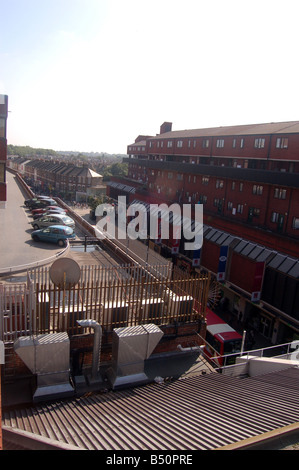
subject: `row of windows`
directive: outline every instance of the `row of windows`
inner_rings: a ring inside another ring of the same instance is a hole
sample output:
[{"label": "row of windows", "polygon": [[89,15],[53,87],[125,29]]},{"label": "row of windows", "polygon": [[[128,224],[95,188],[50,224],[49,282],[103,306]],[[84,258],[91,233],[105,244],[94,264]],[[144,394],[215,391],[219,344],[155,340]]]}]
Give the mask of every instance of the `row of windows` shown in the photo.
[{"label": "row of windows", "polygon": [[[284,149],[288,149],[288,138],[277,137],[276,142],[276,148]],[[254,141],[254,148],[265,148],[266,138],[256,138]],[[216,148],[224,148],[225,142],[225,138],[220,138],[216,140]],[[188,139],[188,148],[196,147],[198,141],[195,139]],[[202,148],[209,148],[210,143],[210,139],[202,139]],[[176,144],[177,148],[182,148],[184,144],[184,140],[177,140]],[[172,148],[174,144],[174,140],[168,140],[166,143],[168,148]],[[240,137],[239,142],[240,148],[243,148],[245,143],[245,139]],[[157,141],[157,148],[163,148],[164,144],[164,141]],[[232,147],[235,148],[237,147],[237,140],[235,137],[232,142]],[[149,143],[149,147],[152,148],[154,142],[150,141]],[[137,148],[133,147],[129,147],[129,151],[133,148],[134,151]],[[144,147],[141,149],[144,150]]]},{"label": "row of windows", "polygon": [[[274,198],[282,199],[286,199],[287,191],[284,189],[279,188],[275,188],[274,191]],[[263,193],[263,186],[261,185],[253,185],[252,192],[255,195],[262,195]],[[224,180],[216,180],[216,189],[220,189],[224,188]],[[209,178],[207,177],[202,177],[201,180],[202,180],[202,184],[207,185],[209,184]],[[177,176],[177,180],[182,182],[183,178],[183,174],[178,173]],[[240,181],[239,186],[239,191],[243,192],[244,183]],[[234,190],[236,189],[236,183],[234,180],[232,183],[231,189]],[[173,179],[173,174],[172,172],[168,172],[168,179]],[[197,177],[193,175],[193,182],[196,183],[197,179]],[[189,175],[189,182],[191,182],[191,175]],[[153,169],[152,174],[154,177],[154,171]]]},{"label": "row of windows", "polygon": [[[281,199],[285,200],[287,196],[287,190],[280,188],[274,188],[274,198]],[[232,181],[231,185],[231,189],[236,191],[237,187],[241,193],[244,188],[244,182],[238,182]],[[253,185],[252,190],[252,194],[257,195],[262,195],[264,187],[261,185]],[[216,189],[224,189],[224,180],[216,180],[215,185]],[[191,183],[191,182],[195,183],[199,182],[197,178],[200,178],[195,175],[188,175],[188,182]],[[203,176],[201,178],[201,182],[204,185],[208,185],[210,180],[209,177]],[[177,173],[177,181],[183,181],[184,177],[183,173]],[[168,172],[166,177],[170,180],[174,178],[173,172]],[[163,177],[163,172],[159,171],[158,170],[157,175]],[[151,170],[151,175],[155,177],[155,170]]]},{"label": "row of windows", "polygon": [[[234,215],[238,214],[243,215],[246,204],[239,203],[237,204],[231,201],[227,201],[227,210]],[[196,193],[185,192],[185,197],[191,202],[197,202],[203,204],[207,204],[208,200],[208,195],[198,195],[198,192]],[[270,216],[270,221],[278,225],[283,225],[285,216],[282,214],[276,212],[272,212]],[[261,212],[260,208],[254,207],[248,207],[248,220],[253,217],[258,218]],[[222,212],[224,201],[222,198],[213,198],[213,206]],[[299,217],[293,217],[292,226],[293,229],[299,230]],[[166,195],[170,195],[174,192],[167,186],[166,191]],[[154,189],[154,185],[150,182],[149,187],[150,189]],[[161,187],[157,187],[157,191],[160,195],[161,191]]]}]

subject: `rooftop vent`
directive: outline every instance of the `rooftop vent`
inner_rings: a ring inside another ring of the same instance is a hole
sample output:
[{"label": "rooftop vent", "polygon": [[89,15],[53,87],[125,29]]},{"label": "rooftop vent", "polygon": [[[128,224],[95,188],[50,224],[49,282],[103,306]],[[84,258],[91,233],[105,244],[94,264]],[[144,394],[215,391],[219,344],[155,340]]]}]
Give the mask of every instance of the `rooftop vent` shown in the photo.
[{"label": "rooftop vent", "polygon": [[144,360],[149,357],[164,334],[159,327],[153,324],[141,325],[133,327],[117,328],[113,330],[112,357],[113,365],[107,372],[107,376],[113,389],[120,387],[131,385],[135,385],[147,382],[149,380],[144,371]]},{"label": "rooftop vent", "polygon": [[32,373],[37,375],[37,388],[33,397],[33,401],[40,401],[51,398],[73,396],[74,390],[70,383],[70,342],[67,333],[63,333],[43,334],[35,336],[20,337],[15,341],[14,346],[15,351]]}]

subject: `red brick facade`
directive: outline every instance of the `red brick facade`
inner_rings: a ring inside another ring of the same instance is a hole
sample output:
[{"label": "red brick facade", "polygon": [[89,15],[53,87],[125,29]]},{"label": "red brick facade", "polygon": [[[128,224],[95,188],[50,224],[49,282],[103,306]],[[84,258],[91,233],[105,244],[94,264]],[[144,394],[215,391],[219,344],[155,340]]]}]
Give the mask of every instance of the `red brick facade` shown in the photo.
[{"label": "red brick facade", "polygon": [[[246,241],[248,254],[238,253],[232,244],[228,252],[225,280],[222,284],[226,295],[230,296],[231,306],[236,310],[235,296],[243,298],[243,313],[258,309],[269,320],[270,328],[267,334],[269,338],[287,340],[294,333],[299,335],[299,267],[299,175],[299,121],[178,131],[172,131],[171,123],[164,123],[156,136],[147,137],[128,146],[127,151],[129,157],[124,159],[128,164],[128,179],[122,180],[124,184],[136,185],[136,191],[128,198],[128,204],[135,200],[151,204],[203,204],[203,224],[210,230],[236,237],[235,244],[242,240]],[[207,236],[204,240],[201,252],[200,267],[217,275],[221,244]],[[261,295],[269,304],[265,313],[264,304],[257,302],[251,304],[251,297],[255,289],[256,273],[259,258],[249,257],[250,251],[254,249],[264,251],[266,263],[261,287]],[[181,243],[179,255],[173,256],[174,263],[179,265],[183,259],[192,269],[192,254],[184,251]],[[159,252],[167,257],[171,256],[171,240],[163,240]],[[271,294],[277,284],[277,276],[283,278],[278,285],[286,287],[277,296]],[[117,199],[117,190],[111,188],[110,196]],[[278,322],[285,316],[286,322],[280,330]]]},{"label": "red brick facade", "polygon": [[7,134],[6,129],[7,125],[8,105],[8,99],[7,95],[0,95],[0,201],[6,201],[6,177],[5,175],[6,171],[7,149],[7,140],[6,136]]}]

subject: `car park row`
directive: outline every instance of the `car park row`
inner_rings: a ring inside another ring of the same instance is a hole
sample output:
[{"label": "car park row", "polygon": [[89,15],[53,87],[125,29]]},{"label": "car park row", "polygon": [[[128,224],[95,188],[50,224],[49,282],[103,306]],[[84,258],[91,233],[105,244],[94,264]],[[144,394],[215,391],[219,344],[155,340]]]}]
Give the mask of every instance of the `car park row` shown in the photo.
[{"label": "car park row", "polygon": [[46,196],[37,196],[37,197],[23,201],[25,205],[30,210],[33,217],[31,224],[34,230],[31,235],[32,239],[35,241],[43,241],[49,243],[55,243],[61,246],[65,246],[68,239],[73,239],[77,237],[74,231],[75,227],[75,221],[66,214],[67,211],[58,206],[57,202],[51,198]]}]

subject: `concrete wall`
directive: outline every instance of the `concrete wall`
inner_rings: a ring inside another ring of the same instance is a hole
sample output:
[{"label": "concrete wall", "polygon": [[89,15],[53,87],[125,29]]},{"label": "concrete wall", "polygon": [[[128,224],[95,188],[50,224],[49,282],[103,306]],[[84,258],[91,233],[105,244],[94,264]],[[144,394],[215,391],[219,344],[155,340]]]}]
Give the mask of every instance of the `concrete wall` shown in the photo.
[{"label": "concrete wall", "polygon": [[299,367],[299,360],[294,360],[275,358],[269,358],[249,356],[244,356],[242,357],[238,357],[235,364],[240,364],[248,362],[247,372],[250,377],[252,377],[269,373],[289,368],[294,366]]}]

